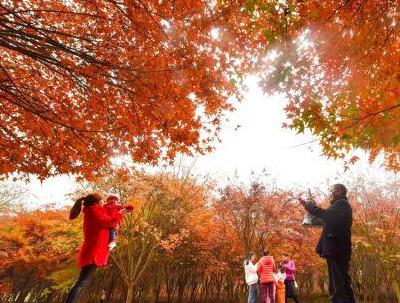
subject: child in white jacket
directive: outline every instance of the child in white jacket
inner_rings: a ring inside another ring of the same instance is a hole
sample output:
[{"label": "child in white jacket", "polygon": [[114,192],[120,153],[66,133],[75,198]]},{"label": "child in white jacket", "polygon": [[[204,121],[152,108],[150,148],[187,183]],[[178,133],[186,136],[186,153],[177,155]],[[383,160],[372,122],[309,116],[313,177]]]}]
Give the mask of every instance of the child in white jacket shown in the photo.
[{"label": "child in white jacket", "polygon": [[278,268],[278,272],[275,274],[276,286],[276,303],[285,303],[285,284],[286,275],[284,271],[284,269],[282,265],[281,264]]},{"label": "child in white jacket", "polygon": [[257,263],[255,263],[256,259],[256,257],[253,253],[249,253],[246,258],[245,263],[244,261],[245,280],[249,287],[248,303],[257,303],[258,301],[258,284]]}]

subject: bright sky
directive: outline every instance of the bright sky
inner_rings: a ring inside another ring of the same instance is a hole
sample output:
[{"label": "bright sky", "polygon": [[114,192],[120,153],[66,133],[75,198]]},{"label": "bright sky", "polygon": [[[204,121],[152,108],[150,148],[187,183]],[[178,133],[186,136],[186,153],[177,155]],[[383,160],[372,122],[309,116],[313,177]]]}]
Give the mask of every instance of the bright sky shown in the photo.
[{"label": "bright sky", "polygon": [[[378,181],[382,181],[389,176],[378,164],[369,165],[365,155],[360,154],[361,160],[344,174],[343,162],[331,160],[322,156],[317,143],[303,144],[314,140],[311,135],[297,135],[290,130],[282,129],[281,126],[285,119],[284,107],[285,101],[283,97],[268,97],[257,87],[257,78],[251,77],[247,80],[248,90],[242,103],[237,105],[237,110],[226,117],[230,120],[224,124],[220,137],[222,141],[211,154],[197,157],[193,172],[200,174],[206,174],[219,181],[223,184],[236,173],[241,181],[246,182],[250,180],[252,171],[259,174],[265,168],[277,185],[284,187],[298,186],[309,187],[321,186],[325,188],[333,182],[345,182],[357,175],[363,174]],[[42,184],[38,181],[32,181],[30,185],[32,192],[30,199],[31,203],[38,204],[54,203],[58,205],[64,204],[66,200],[65,195],[74,191],[76,185],[71,177],[63,176],[48,180]],[[239,129],[235,130],[236,125],[242,125]],[[188,164],[194,160],[186,159]]]},{"label": "bright sky", "polygon": [[[334,181],[338,182],[362,174],[368,175],[373,178],[382,179],[391,176],[377,163],[370,165],[365,154],[361,152],[356,153],[362,159],[345,173],[343,161],[328,159],[322,155],[318,142],[309,143],[315,139],[312,135],[298,134],[291,130],[281,128],[282,124],[285,120],[285,98],[277,96],[271,97],[264,95],[257,85],[257,78],[248,78],[247,84],[249,88],[244,101],[237,106],[237,111],[229,115],[229,120],[223,128],[221,135],[222,143],[218,145],[214,153],[198,158],[196,162],[196,170],[203,173],[209,173],[220,180],[233,175],[236,170],[239,176],[244,181],[250,178],[251,171],[261,172],[264,167],[279,186],[291,186],[296,185],[313,187],[328,184]],[[238,130],[234,130],[237,124],[242,125]]]}]

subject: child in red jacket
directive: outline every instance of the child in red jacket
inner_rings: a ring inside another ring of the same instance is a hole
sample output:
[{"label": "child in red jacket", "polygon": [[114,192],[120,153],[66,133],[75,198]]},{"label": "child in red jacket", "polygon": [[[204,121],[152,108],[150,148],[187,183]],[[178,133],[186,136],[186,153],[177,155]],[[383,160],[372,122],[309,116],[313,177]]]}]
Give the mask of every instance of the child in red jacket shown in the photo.
[{"label": "child in red jacket", "polygon": [[275,280],[274,273],[276,270],[276,266],[273,257],[269,253],[266,248],[263,253],[263,257],[259,260],[257,268],[257,272],[260,278],[260,283],[262,303],[267,303],[267,297],[270,303],[275,303]]},{"label": "child in red jacket", "polygon": [[[106,202],[103,206],[108,214],[109,216],[113,216],[115,213],[119,213],[120,211],[124,209],[129,212],[133,210],[133,207],[130,205],[123,205],[120,203],[120,199],[118,195],[116,194],[111,194],[107,196]],[[110,250],[114,249],[116,245],[116,238],[117,230],[119,226],[116,226],[116,228],[110,228],[109,231],[109,245],[108,245]]]}]

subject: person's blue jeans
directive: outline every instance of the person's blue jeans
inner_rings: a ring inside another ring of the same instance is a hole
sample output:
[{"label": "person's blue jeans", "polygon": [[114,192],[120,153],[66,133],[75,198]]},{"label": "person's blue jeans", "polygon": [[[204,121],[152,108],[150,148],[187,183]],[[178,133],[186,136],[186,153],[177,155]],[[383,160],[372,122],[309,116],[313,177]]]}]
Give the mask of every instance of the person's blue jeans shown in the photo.
[{"label": "person's blue jeans", "polygon": [[109,242],[115,242],[116,240],[116,229],[113,228],[109,230]]},{"label": "person's blue jeans", "polygon": [[249,288],[248,303],[257,303],[258,301],[259,292],[258,291],[258,284],[256,283],[249,286]]},{"label": "person's blue jeans", "polygon": [[87,285],[92,278],[95,272],[97,267],[95,264],[91,264],[83,267],[80,272],[78,279],[70,290],[64,302],[65,303],[78,303],[82,291]]}]

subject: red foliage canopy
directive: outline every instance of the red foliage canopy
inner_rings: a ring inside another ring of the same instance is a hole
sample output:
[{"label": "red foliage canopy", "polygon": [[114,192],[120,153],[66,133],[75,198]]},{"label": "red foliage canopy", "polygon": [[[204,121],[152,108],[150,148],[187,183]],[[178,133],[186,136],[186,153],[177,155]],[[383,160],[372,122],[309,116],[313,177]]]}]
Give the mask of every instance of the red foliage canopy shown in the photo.
[{"label": "red foliage canopy", "polygon": [[179,153],[205,152],[209,150],[218,130],[222,112],[231,108],[227,97],[237,94],[237,68],[242,64],[237,58],[238,48],[233,46],[230,39],[216,39],[216,35],[229,34],[229,28],[219,31],[214,27],[222,22],[226,12],[214,9],[204,1],[115,1],[109,0],[83,1],[46,1],[29,0],[25,1],[3,1],[0,10],[0,173],[20,172],[37,174],[43,178],[60,173],[74,173],[89,177],[108,165],[115,155],[130,155],[135,162],[156,163],[160,160],[171,160]]}]

